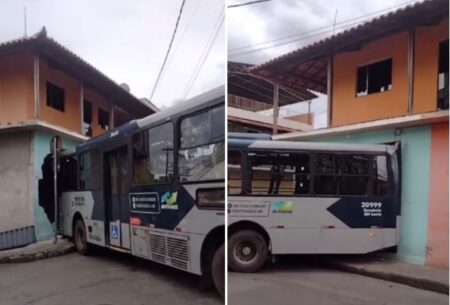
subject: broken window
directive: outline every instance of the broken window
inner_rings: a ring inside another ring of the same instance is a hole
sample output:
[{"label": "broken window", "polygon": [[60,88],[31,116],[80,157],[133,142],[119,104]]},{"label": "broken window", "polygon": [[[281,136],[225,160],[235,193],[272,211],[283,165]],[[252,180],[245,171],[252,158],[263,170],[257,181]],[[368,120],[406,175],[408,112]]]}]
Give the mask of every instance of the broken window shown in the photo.
[{"label": "broken window", "polygon": [[86,100],[84,100],[83,103],[83,135],[91,137],[92,135],[92,104],[90,101]]},{"label": "broken window", "polygon": [[449,41],[447,40],[439,43],[439,58],[438,81],[438,109],[449,109]]},{"label": "broken window", "polygon": [[110,129],[109,128],[109,112],[108,112],[104,110],[99,108],[98,111],[98,126],[103,129],[106,130]]},{"label": "broken window", "polygon": [[357,90],[356,95],[357,97],[364,96],[375,93],[387,91],[392,89],[392,59],[389,59],[381,61],[368,65],[358,67],[357,74]]},{"label": "broken window", "polygon": [[53,84],[49,82],[46,83],[47,89],[47,106],[63,112],[65,111],[65,94],[64,89]]}]

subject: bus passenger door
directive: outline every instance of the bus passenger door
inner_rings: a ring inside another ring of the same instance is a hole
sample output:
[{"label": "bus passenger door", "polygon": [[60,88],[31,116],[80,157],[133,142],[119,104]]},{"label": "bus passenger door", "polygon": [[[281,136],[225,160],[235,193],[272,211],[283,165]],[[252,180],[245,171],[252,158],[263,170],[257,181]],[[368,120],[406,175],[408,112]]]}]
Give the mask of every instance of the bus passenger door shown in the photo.
[{"label": "bus passenger door", "polygon": [[128,220],[130,212],[128,206],[128,201],[127,197],[128,191],[128,176],[129,178],[127,163],[127,151],[126,146],[113,151],[105,153],[104,163],[105,183],[104,192],[105,190],[105,228],[106,244],[117,247],[130,249],[130,240]]}]

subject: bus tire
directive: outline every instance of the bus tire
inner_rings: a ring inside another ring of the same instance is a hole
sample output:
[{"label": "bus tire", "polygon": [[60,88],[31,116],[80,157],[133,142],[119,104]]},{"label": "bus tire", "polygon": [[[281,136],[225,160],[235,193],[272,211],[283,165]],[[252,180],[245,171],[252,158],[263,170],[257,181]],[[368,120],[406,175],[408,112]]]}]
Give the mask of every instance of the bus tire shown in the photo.
[{"label": "bus tire", "polygon": [[237,272],[250,273],[258,271],[263,265],[267,259],[268,251],[267,243],[263,236],[257,232],[252,230],[243,230],[235,233],[229,238],[228,245],[228,262],[230,269]]},{"label": "bus tire", "polygon": [[221,244],[216,250],[212,259],[211,264],[211,269],[212,279],[215,287],[218,292],[222,297],[224,296],[225,284],[225,255],[224,244]]},{"label": "bus tire", "polygon": [[89,247],[87,242],[87,238],[86,229],[84,223],[81,219],[79,219],[75,222],[74,229],[74,242],[77,252],[82,255],[87,255],[89,252]]}]

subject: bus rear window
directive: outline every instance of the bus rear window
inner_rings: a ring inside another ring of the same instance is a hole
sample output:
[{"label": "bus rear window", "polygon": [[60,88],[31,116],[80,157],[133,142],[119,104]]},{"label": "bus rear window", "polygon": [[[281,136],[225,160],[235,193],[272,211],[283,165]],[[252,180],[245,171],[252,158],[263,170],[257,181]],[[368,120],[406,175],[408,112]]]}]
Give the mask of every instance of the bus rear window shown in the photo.
[{"label": "bus rear window", "polygon": [[224,179],[224,162],[225,158],[224,141],[224,106],[220,106],[205,112],[188,117],[182,120],[180,126],[180,148],[178,156],[178,165],[180,180],[183,182],[195,181],[218,180]]}]

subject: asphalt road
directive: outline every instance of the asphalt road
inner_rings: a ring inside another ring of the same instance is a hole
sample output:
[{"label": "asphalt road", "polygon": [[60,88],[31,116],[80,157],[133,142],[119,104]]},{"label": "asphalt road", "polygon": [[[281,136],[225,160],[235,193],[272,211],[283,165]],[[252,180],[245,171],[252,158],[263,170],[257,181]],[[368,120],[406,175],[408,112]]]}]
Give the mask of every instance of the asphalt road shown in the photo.
[{"label": "asphalt road", "polygon": [[375,304],[380,305],[384,304],[407,305],[432,305],[449,304],[448,296],[399,284],[354,274],[324,269],[311,265],[292,262],[292,258],[290,261],[273,265],[268,264],[261,272],[253,274],[228,273],[228,305],[273,305],[277,304],[288,305],[354,305],[359,304],[370,305]]},{"label": "asphalt road", "polygon": [[76,254],[72,254],[28,263],[14,264],[0,264],[0,305],[23,305],[27,304],[40,305],[69,305],[74,304],[81,305],[139,305],[143,304],[168,305],[182,305],[186,304],[199,305],[216,305],[224,303],[214,290],[203,290],[199,288],[199,282],[196,276],[154,263],[124,255],[103,251],[95,256],[86,257]]}]

